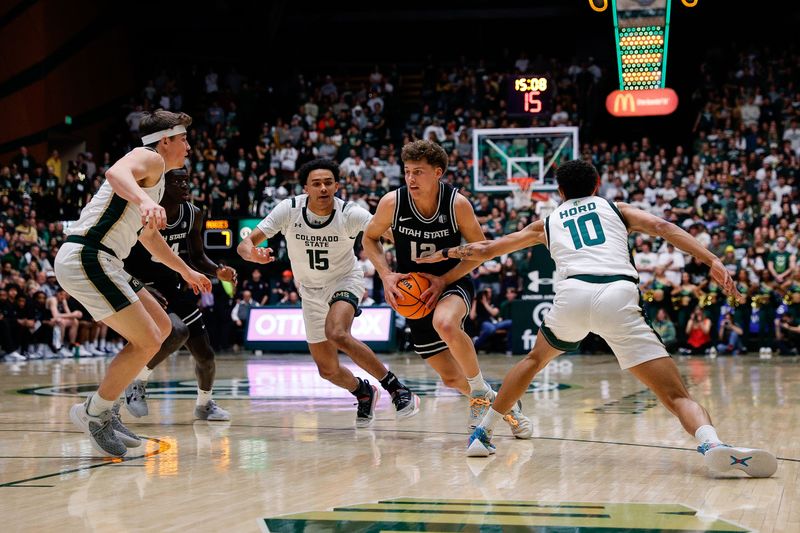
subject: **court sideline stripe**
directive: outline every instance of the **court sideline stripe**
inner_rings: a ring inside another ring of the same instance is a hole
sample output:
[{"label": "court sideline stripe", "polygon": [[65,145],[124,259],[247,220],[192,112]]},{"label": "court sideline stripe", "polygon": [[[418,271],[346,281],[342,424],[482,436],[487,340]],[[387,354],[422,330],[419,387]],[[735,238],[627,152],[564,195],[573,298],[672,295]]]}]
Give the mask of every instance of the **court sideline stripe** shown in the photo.
[{"label": "court sideline stripe", "polygon": [[[153,452],[139,456],[132,457],[112,458],[101,458],[97,457],[96,459],[101,459],[105,462],[83,466],[68,470],[62,470],[58,472],[0,484],[0,488],[17,488],[23,483],[40,480],[77,472],[86,471],[97,468],[107,466],[116,466],[122,463],[151,457],[162,453],[162,446],[166,446],[165,451],[172,448],[167,442],[159,439],[148,437],[142,437],[155,442],[159,444],[159,448]],[[29,487],[54,487],[46,485],[29,485]],[[54,431],[53,432],[65,433],[66,431]],[[95,457],[89,457],[86,459],[95,459]],[[5,430],[9,432],[15,430]]]},{"label": "court sideline stripe", "polygon": [[[533,437],[529,440],[543,440],[567,442],[576,442],[650,448],[697,452],[696,449],[674,446],[646,444],[597,440],[540,436],[542,437]],[[260,428],[301,430],[316,431],[320,430],[327,431],[354,431],[354,428],[337,428],[327,427],[305,428],[293,426],[271,425],[230,424],[229,428]],[[369,430],[379,432],[415,433],[437,435],[465,436],[465,434],[448,431],[434,431],[428,430],[380,428],[370,427]],[[151,423],[140,426],[192,426],[192,423],[173,423],[167,424]],[[800,463],[800,458],[777,457],[779,461],[795,462]],[[0,429],[7,432],[20,431],[29,432],[34,431],[49,432],[45,430]],[[494,435],[495,438],[499,438],[515,440],[521,440],[509,435]],[[0,424],[20,424],[16,422],[0,422]],[[78,431],[69,431],[69,433],[83,433]],[[149,438],[153,441],[158,439]]]}]

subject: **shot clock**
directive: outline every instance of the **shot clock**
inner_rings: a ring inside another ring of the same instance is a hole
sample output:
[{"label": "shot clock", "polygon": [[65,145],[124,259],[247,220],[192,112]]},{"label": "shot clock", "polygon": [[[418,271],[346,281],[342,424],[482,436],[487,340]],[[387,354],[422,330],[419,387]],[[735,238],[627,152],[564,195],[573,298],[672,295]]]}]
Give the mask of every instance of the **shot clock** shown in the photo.
[{"label": "shot clock", "polygon": [[544,76],[528,74],[524,75],[507,75],[508,95],[508,114],[513,115],[528,115],[549,114],[551,110],[550,106],[552,89],[550,80]]},{"label": "shot clock", "polygon": [[226,220],[206,220],[204,232],[204,245],[206,249],[219,250],[226,250],[231,248],[233,244],[233,234],[230,221]]}]

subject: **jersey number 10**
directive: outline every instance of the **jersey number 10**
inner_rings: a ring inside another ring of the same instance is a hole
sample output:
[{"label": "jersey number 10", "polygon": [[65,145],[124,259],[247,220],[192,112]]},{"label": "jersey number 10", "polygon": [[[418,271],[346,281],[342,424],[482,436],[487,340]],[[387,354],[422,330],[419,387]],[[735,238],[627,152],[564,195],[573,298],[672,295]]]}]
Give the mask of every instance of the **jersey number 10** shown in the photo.
[{"label": "jersey number 10", "polygon": [[[569,230],[576,251],[584,246],[595,246],[607,242],[604,233],[599,217],[596,213],[590,213],[580,217],[575,220],[568,220],[564,222],[564,226]],[[592,237],[589,232],[588,223],[591,223],[596,237]]]}]

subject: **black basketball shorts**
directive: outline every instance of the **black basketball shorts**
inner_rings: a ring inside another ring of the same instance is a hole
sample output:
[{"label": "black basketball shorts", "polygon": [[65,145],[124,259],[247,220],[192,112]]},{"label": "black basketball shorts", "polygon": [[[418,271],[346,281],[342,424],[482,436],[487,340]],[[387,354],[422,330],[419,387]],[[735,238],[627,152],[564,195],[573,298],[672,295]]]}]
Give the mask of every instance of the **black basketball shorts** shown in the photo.
[{"label": "black basketball shorts", "polygon": [[[410,329],[412,343],[415,351],[423,360],[436,355],[448,349],[448,347],[433,327],[435,310],[423,318],[414,320],[408,319],[407,323]],[[461,318],[461,328],[463,329],[465,321],[470,312],[474,293],[474,288],[472,282],[467,276],[445,287],[440,297],[440,301],[446,297],[458,297],[463,299],[466,305],[465,315]]]}]

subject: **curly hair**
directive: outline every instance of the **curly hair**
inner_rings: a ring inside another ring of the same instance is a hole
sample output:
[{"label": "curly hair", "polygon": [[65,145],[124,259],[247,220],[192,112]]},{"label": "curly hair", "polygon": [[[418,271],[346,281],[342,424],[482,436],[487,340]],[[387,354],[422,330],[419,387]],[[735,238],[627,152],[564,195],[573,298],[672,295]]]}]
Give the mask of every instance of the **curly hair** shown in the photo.
[{"label": "curly hair", "polygon": [[564,200],[586,197],[592,195],[597,184],[598,176],[598,172],[592,164],[580,159],[576,159],[561,164],[556,170],[556,178],[558,185],[564,194]]},{"label": "curly hair", "polygon": [[327,170],[331,172],[335,180],[338,180],[340,176],[340,167],[335,161],[319,158],[310,161],[302,165],[298,171],[300,184],[304,187],[307,183],[308,177],[311,172],[315,170]]},{"label": "curly hair", "polygon": [[443,173],[447,170],[449,158],[445,150],[439,145],[433,142],[426,140],[418,140],[409,143],[402,147],[401,158],[404,163],[410,161],[424,161],[432,166],[441,168]]}]

